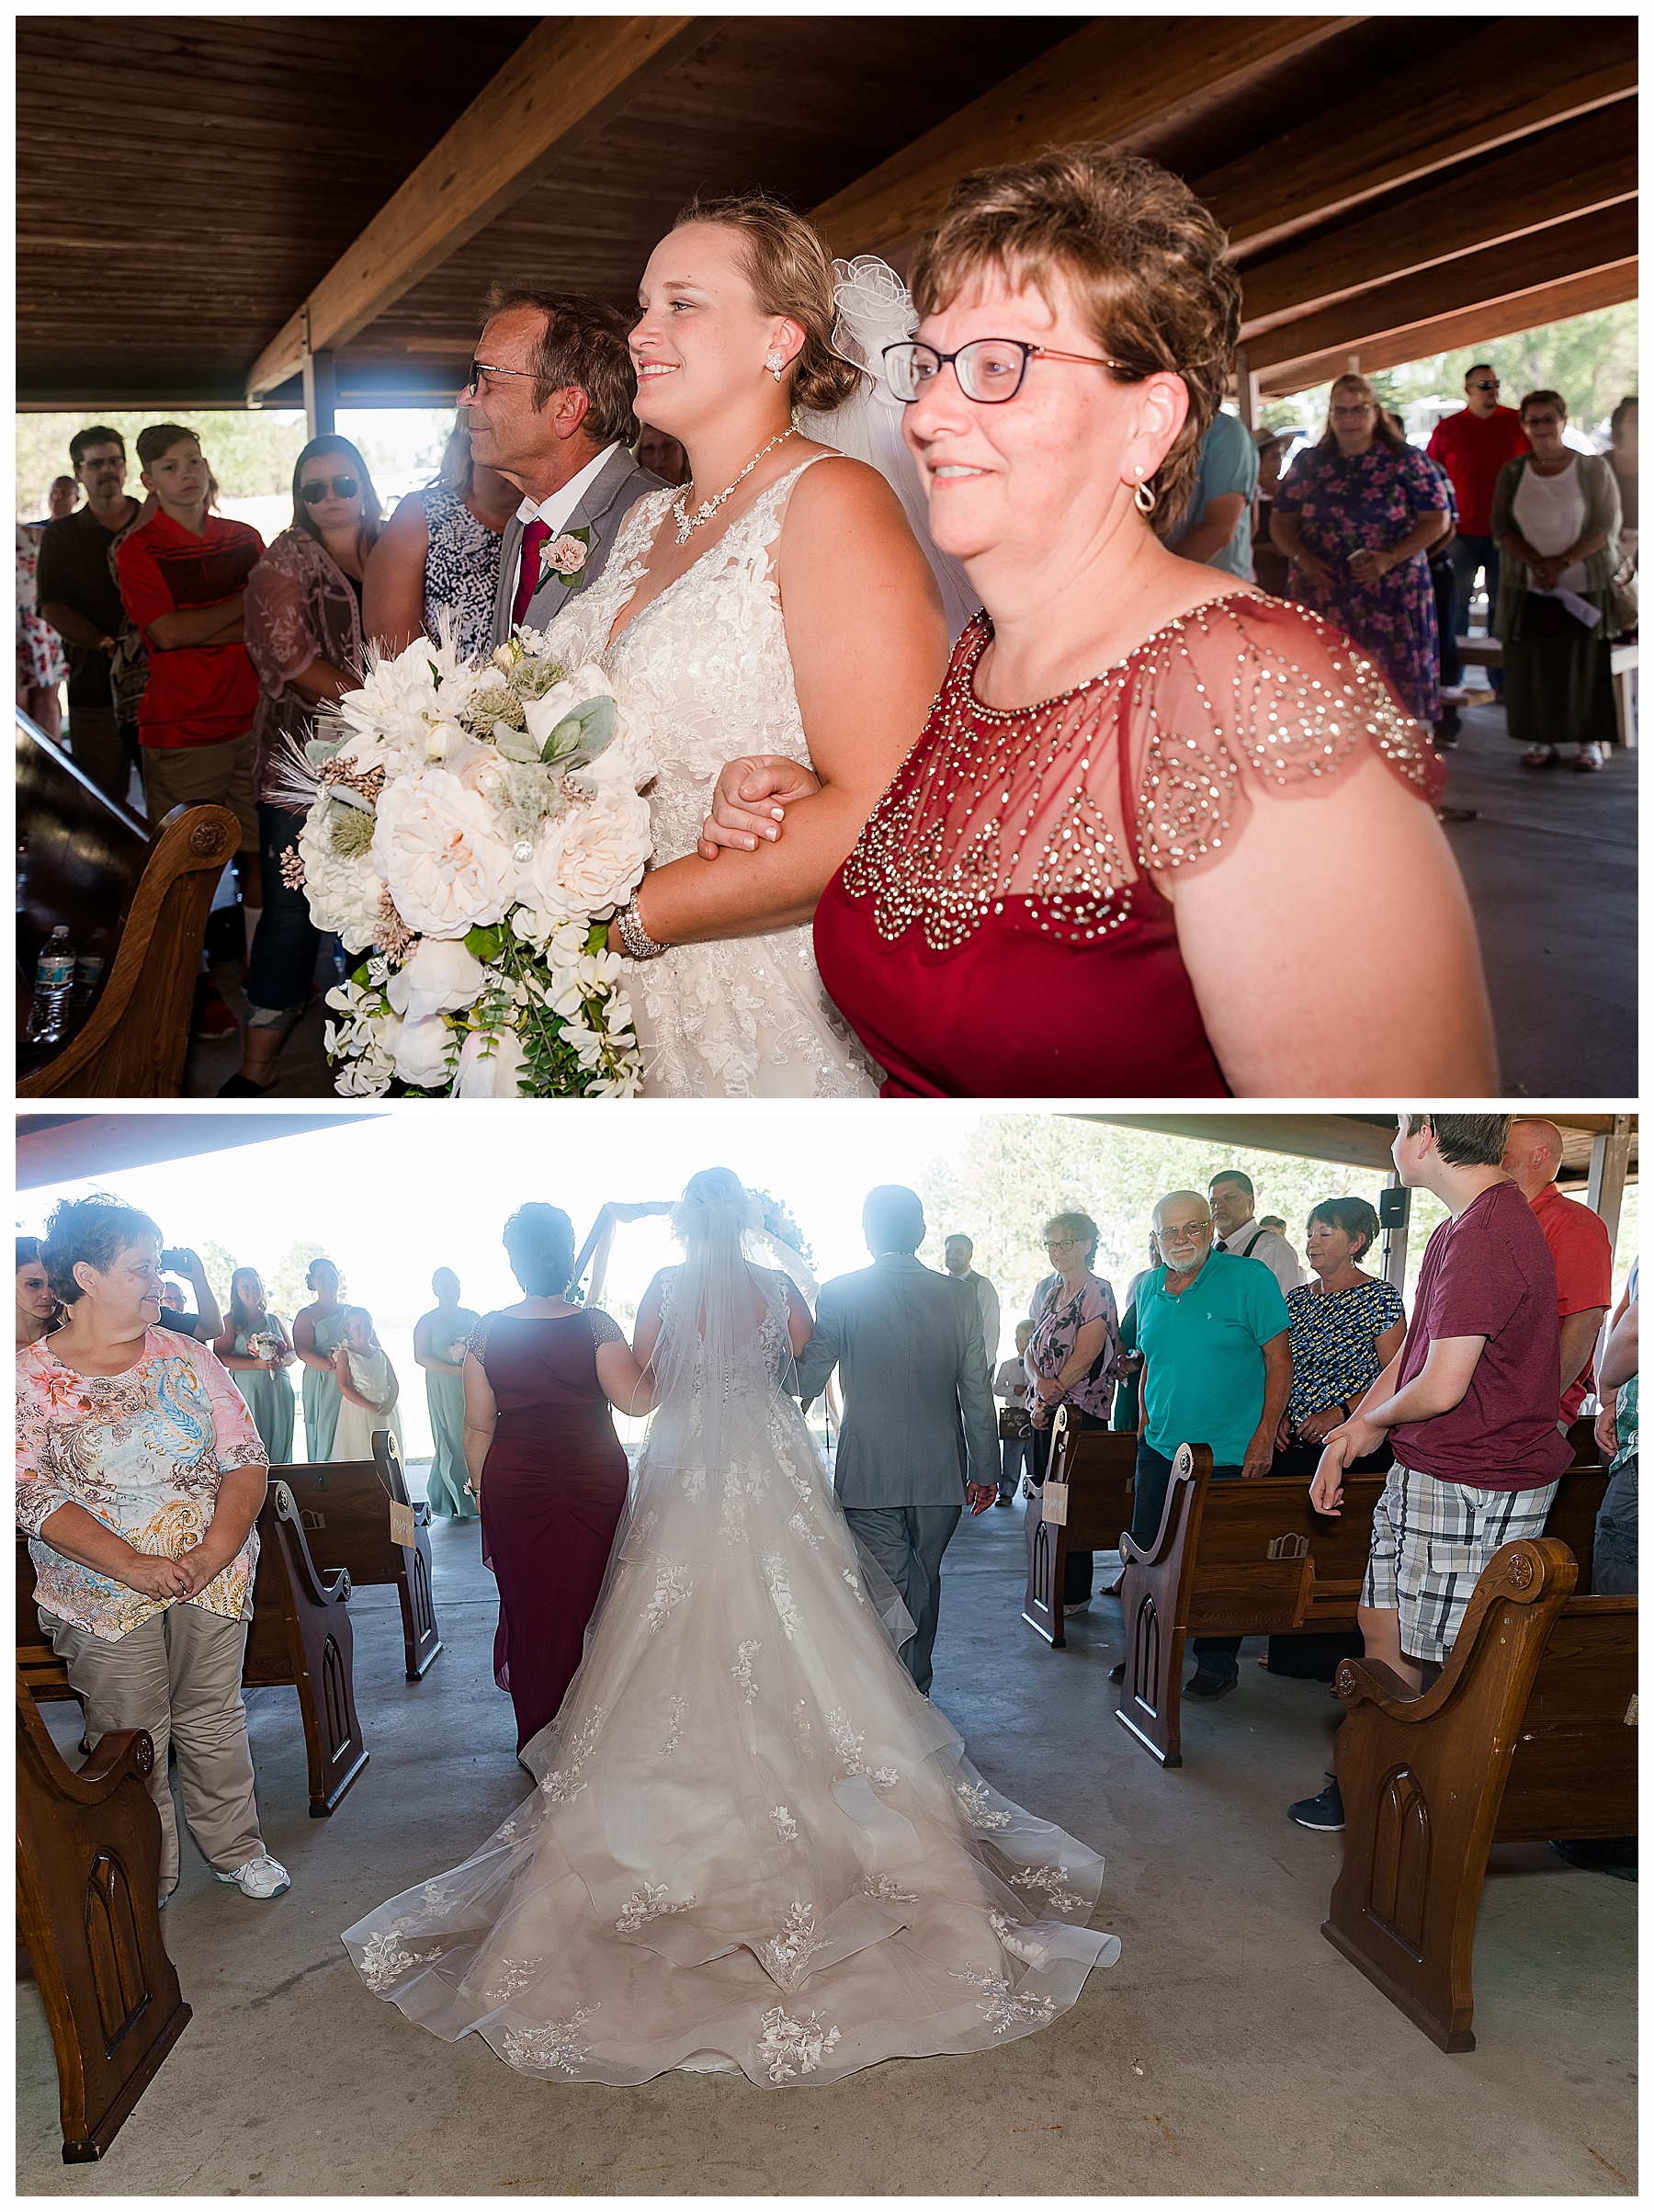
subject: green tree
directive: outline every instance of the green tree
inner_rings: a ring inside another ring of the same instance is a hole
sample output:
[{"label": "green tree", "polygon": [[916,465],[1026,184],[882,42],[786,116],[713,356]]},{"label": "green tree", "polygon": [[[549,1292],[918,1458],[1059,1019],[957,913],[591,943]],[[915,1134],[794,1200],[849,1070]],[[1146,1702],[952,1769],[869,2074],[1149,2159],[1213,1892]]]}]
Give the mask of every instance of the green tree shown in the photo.
[{"label": "green tree", "polygon": [[313,1294],[304,1279],[312,1261],[323,1256],[332,1256],[324,1243],[303,1238],[290,1244],[276,1268],[265,1276],[269,1309],[289,1321],[294,1313],[312,1301]]},{"label": "green tree", "polygon": [[128,492],[142,497],[135,442],[140,431],[153,421],[176,420],[197,434],[224,497],[247,498],[287,491],[297,458],[305,441],[304,415],[291,411],[153,409],[139,413],[104,411],[101,415],[19,413],[15,417],[17,518],[37,519],[45,514],[45,493],[53,477],[69,471],[69,442],[75,432],[96,421],[119,432],[128,448]]}]

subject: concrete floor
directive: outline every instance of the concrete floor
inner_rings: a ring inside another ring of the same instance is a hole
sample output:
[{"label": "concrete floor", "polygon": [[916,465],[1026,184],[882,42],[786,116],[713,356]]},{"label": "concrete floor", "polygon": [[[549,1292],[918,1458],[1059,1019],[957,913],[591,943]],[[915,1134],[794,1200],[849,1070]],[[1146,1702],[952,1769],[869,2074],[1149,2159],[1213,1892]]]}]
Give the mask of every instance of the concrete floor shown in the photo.
[{"label": "concrete floor", "polygon": [[421,1686],[404,1684],[393,1594],[367,1590],[354,1599],[357,1695],[372,1763],[330,1821],[308,1820],[300,1729],[290,1692],[255,1691],[247,1701],[266,1843],[295,1877],[291,1893],[260,1905],[213,1881],[187,1842],[182,1884],[163,1924],[195,2018],[100,2165],[62,2165],[51,2048],[37,1991],[18,1988],[17,2181],[22,2194],[1170,2195],[1446,2194],[1631,2195],[1636,2176],[1636,1887],[1569,1868],[1540,1846],[1502,1849],[1486,1884],[1476,1950],[1477,2052],[1444,2058],[1318,1934],[1342,1845],[1290,1825],[1284,1804],[1317,1786],[1339,1710],[1323,1685],[1269,1678],[1245,1646],[1240,1691],[1216,1707],[1185,1712],[1185,1767],[1162,1774],[1114,1721],[1105,1668],[1121,1648],[1117,1604],[1074,1621],[1070,1650],[1054,1654],[1018,1622],[1024,1557],[1020,1510],[963,1525],[948,1556],[935,1688],[989,1779],[1101,1848],[1109,1862],[1097,1922],[1120,1934],[1124,1955],[1050,2030],[981,2056],[889,2063],[829,2088],[768,2093],[729,2077],[673,2075],[632,2090],[518,2078],[477,2040],[445,2046],[365,1992],[336,1933],[398,1889],[458,1863],[524,1794],[506,1705],[488,1674],[494,1605],[474,1526],[436,1527],[436,1596],[446,1648]]}]

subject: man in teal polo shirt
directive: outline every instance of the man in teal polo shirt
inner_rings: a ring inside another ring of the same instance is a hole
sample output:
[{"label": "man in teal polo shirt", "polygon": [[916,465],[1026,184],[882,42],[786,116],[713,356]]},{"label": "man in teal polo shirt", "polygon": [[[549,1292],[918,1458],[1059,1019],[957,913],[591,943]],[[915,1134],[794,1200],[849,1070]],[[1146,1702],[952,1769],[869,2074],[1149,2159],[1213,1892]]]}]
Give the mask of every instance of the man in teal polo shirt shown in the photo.
[{"label": "man in teal polo shirt", "polygon": [[[1153,1225],[1164,1263],[1139,1282],[1137,1298],[1139,1344],[1145,1356],[1132,1536],[1139,1546],[1152,1547],[1161,1523],[1173,1455],[1183,1443],[1207,1445],[1213,1453],[1215,1480],[1263,1477],[1271,1470],[1276,1432],[1291,1390],[1292,1369],[1287,1307],[1274,1273],[1258,1260],[1212,1249],[1214,1223],[1208,1200],[1197,1192],[1181,1191],[1164,1196],[1154,1209]],[[1195,1673],[1186,1687],[1195,1696],[1217,1699],[1237,1686],[1240,1637],[1195,1639]]]}]

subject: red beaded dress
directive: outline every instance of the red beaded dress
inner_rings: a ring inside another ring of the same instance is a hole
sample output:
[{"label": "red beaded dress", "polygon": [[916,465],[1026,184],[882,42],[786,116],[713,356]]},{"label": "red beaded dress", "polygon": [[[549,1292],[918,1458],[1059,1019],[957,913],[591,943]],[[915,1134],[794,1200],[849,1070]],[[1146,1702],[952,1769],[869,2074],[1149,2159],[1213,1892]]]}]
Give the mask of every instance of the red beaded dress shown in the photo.
[{"label": "red beaded dress", "polygon": [[884,1095],[1201,1096],[1227,1092],[1177,943],[1172,905],[1156,888],[1152,870],[1216,865],[1244,829],[1254,779],[1289,795],[1312,792],[1375,749],[1425,803],[1434,803],[1443,772],[1421,729],[1405,715],[1376,668],[1335,627],[1299,607],[1241,592],[1208,602],[1158,630],[1121,663],[1061,696],[1011,711],[986,708],[975,697],[973,675],[992,631],[984,613],[962,632],[925,730],[819,902],[814,927],[817,960],[827,992],[887,1073]]}]

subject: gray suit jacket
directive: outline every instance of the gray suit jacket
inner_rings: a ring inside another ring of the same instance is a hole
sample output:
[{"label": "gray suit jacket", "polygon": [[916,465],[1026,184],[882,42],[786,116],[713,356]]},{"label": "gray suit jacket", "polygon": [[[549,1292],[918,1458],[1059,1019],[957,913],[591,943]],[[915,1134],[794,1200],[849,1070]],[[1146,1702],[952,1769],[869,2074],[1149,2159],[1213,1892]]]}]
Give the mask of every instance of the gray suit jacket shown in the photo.
[{"label": "gray suit jacket", "polygon": [[933,1271],[910,1255],[884,1254],[865,1270],[833,1279],[819,1294],[814,1333],[797,1360],[798,1394],[808,1400],[820,1395],[835,1366],[842,1369],[844,1406],[833,1480],[842,1505],[853,1506],[957,1506],[963,1504],[957,1439],[962,1421],[972,1482],[997,1485],[1000,1458],[997,1420],[974,1287]]},{"label": "gray suit jacket", "polygon": [[[586,564],[572,593],[556,574],[549,573],[530,600],[525,619],[529,626],[543,630],[577,593],[587,588],[600,574],[627,513],[644,494],[666,488],[663,480],[640,467],[629,448],[622,445],[613,453],[562,527],[566,532],[587,527],[591,533]],[[525,525],[514,513],[504,533],[493,628],[493,643],[504,643],[512,631],[511,612]]]}]

